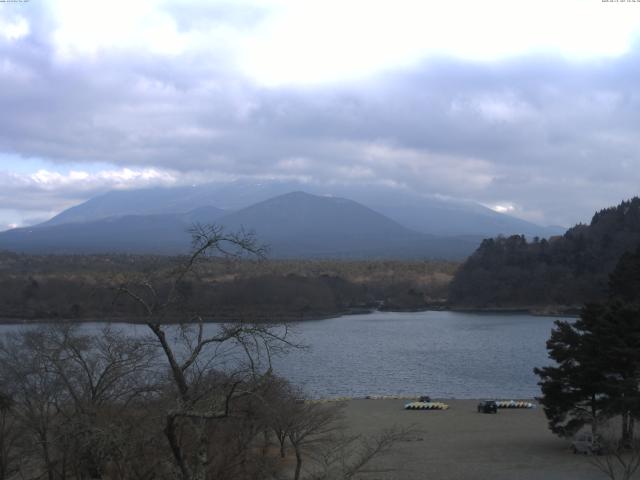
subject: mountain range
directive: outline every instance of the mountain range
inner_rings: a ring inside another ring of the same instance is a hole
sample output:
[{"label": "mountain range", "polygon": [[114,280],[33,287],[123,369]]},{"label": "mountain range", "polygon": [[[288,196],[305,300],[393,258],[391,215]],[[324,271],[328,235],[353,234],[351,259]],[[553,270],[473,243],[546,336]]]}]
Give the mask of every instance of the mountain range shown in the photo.
[{"label": "mountain range", "polygon": [[213,206],[228,211],[236,211],[262,201],[291,192],[302,191],[315,195],[347,198],[362,204],[388,217],[413,230],[434,235],[470,235],[486,237],[501,235],[520,234],[543,237],[565,233],[563,227],[545,227],[498,212],[472,201],[417,194],[410,191],[382,185],[364,185],[360,186],[332,185],[328,186],[294,181],[274,181],[258,182],[241,181],[170,188],[159,187],[135,190],[115,190],[93,198],[79,205],[69,208],[45,223],[49,225],[89,221],[114,216],[177,213],[182,214],[203,206]]},{"label": "mountain range", "polygon": [[[39,225],[0,232],[0,249],[36,253],[103,253],[118,252],[174,254],[189,251],[190,238],[186,231],[194,223],[223,225],[227,231],[254,230],[260,242],[268,244],[271,257],[328,258],[437,258],[458,259],[468,256],[485,236],[516,233],[543,237],[558,233],[561,229],[543,227],[493,211],[476,203],[442,199],[406,193],[400,194],[389,188],[352,188],[350,200],[339,195],[346,187],[336,187],[327,192],[311,185],[314,194],[293,189],[301,184],[290,182],[268,182],[260,184],[232,182],[224,184],[173,188],[153,188],[138,190],[108,192],[64,211],[50,220]],[[358,203],[353,197],[368,201]]]}]

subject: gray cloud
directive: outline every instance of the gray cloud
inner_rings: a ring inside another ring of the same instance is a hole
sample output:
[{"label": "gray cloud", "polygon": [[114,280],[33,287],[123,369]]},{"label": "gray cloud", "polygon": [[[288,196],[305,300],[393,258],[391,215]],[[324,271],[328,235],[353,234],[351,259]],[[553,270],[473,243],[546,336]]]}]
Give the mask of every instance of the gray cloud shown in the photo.
[{"label": "gray cloud", "polygon": [[[570,224],[588,219],[593,211],[638,193],[640,182],[640,96],[637,87],[640,76],[639,48],[617,59],[575,63],[557,58],[536,56],[492,63],[475,63],[438,59],[357,82],[300,88],[262,88],[237,72],[224,50],[209,49],[171,57],[116,49],[90,58],[59,59],[51,42],[49,19],[44,14],[30,18],[31,35],[18,40],[0,40],[0,153],[42,158],[60,164],[101,162],[118,168],[152,169],[170,176],[173,183],[189,183],[195,179],[246,176],[297,177],[322,182],[393,182],[425,193],[468,198],[490,205],[513,205],[512,213],[541,223]],[[107,188],[128,186],[106,177],[99,181],[55,182],[48,188],[6,174],[0,178],[6,208],[42,210],[42,202],[61,208]],[[216,17],[248,29],[262,18],[260,10],[246,12],[227,7]],[[185,10],[172,12],[180,29],[203,28],[196,19],[209,17]],[[145,183],[168,181],[162,175]]]}]

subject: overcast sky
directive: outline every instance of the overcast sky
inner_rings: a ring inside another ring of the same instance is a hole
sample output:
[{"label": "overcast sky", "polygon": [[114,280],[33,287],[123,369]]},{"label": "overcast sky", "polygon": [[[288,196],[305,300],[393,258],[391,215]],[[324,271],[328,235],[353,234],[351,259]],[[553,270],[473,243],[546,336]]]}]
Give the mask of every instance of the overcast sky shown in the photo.
[{"label": "overcast sky", "polygon": [[592,212],[640,193],[640,2],[609,3],[598,0],[477,0],[448,2],[348,0],[117,1],[3,0],[0,6],[0,230],[41,221],[92,196],[114,188],[190,184],[239,178],[297,178],[311,182],[379,183],[430,194],[469,199],[541,224],[569,225],[590,219]]}]

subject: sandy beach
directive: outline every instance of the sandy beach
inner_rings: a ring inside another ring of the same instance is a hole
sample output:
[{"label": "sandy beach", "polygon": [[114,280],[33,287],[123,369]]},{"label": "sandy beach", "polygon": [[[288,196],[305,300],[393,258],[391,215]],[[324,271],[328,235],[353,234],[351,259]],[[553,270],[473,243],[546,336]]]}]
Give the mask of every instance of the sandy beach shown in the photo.
[{"label": "sandy beach", "polygon": [[589,457],[573,454],[570,450],[570,441],[557,438],[548,430],[545,416],[541,408],[529,409],[500,409],[498,414],[477,414],[477,400],[442,400],[451,407],[446,411],[407,411],[403,407],[407,400],[382,400],[354,399],[346,402],[346,424],[350,431],[368,434],[395,426],[415,428],[415,432],[405,441],[398,443],[391,452],[377,462],[375,466],[393,469],[393,473],[372,473],[364,478],[372,479],[423,480],[484,480],[586,480],[607,478],[589,463]]}]

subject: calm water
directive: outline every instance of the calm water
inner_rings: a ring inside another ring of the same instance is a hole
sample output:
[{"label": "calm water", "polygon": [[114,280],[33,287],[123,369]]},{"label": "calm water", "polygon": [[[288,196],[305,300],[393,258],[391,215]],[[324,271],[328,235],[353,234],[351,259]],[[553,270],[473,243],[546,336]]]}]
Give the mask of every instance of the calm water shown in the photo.
[{"label": "calm water", "polygon": [[536,376],[532,372],[533,367],[550,364],[545,346],[555,318],[508,314],[478,314],[433,311],[414,313],[397,313],[381,312],[299,324],[300,335],[312,349],[303,353],[295,353],[277,362],[278,370],[295,382],[304,385],[307,391],[315,396],[411,395],[424,394],[442,398],[516,397],[529,398],[539,395]]},{"label": "calm water", "polygon": [[[396,313],[382,312],[295,324],[295,340],[310,346],[308,350],[296,351],[275,360],[275,371],[304,387],[307,393],[315,397],[427,394],[438,398],[478,398],[482,397],[529,398],[539,395],[536,376],[532,372],[533,367],[550,364],[545,347],[555,318],[515,314],[483,314],[432,311],[415,313]],[[133,335],[146,331],[144,326],[124,325]],[[16,326],[0,326],[0,333],[19,328]],[[88,324],[84,328],[97,329],[99,324]]]}]

